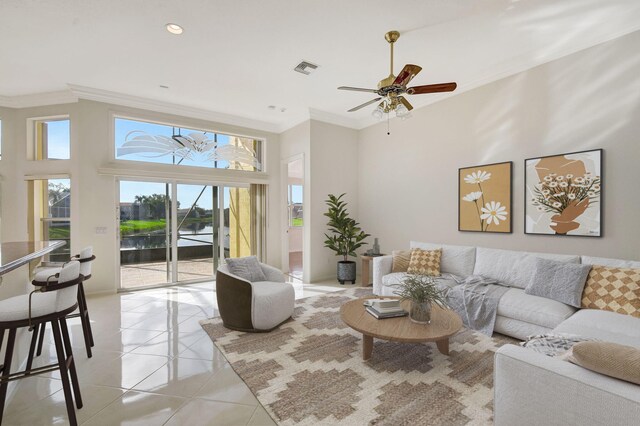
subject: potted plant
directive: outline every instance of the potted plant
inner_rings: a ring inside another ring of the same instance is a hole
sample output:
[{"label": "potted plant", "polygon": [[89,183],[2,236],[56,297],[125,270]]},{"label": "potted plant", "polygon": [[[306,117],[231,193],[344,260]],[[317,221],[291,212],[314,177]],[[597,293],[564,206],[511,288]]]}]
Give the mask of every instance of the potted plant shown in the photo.
[{"label": "potted plant", "polygon": [[339,261],[337,265],[337,274],[340,284],[350,281],[355,285],[356,273],[356,262],[348,260],[349,256],[356,256],[355,250],[366,244],[364,241],[370,235],[361,230],[358,223],[354,219],[350,218],[346,207],[347,203],[341,199],[346,194],[342,193],[339,197],[329,193],[328,197],[325,201],[330,210],[323,214],[329,218],[328,226],[330,235],[325,233],[326,239],[324,243],[326,247],[334,251],[337,256],[342,256],[343,260]]},{"label": "potted plant", "polygon": [[400,296],[401,300],[410,300],[411,304],[409,317],[411,321],[418,323],[425,324],[430,324],[432,303],[444,308],[448,306],[445,301],[446,297],[443,291],[439,289],[435,283],[435,279],[432,276],[411,274],[406,276],[400,284],[392,285],[398,289],[393,293]]}]

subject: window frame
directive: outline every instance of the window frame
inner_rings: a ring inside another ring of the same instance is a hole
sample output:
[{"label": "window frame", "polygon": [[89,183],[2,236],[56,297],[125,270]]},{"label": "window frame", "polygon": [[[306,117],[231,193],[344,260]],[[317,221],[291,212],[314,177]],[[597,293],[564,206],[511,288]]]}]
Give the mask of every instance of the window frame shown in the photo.
[{"label": "window frame", "polygon": [[[112,162],[119,165],[130,165],[131,168],[154,169],[160,168],[170,171],[175,171],[179,170],[184,172],[193,171],[199,172],[204,170],[217,173],[252,176],[266,176],[268,171],[267,150],[267,138],[263,136],[258,136],[233,132],[217,130],[210,127],[204,127],[197,124],[188,124],[186,120],[169,121],[154,117],[141,114],[130,114],[114,111],[110,111],[109,140],[109,157]],[[262,165],[262,170],[255,171],[231,169],[187,165],[167,164],[134,160],[127,160],[116,157],[116,119],[121,119],[184,129],[187,129],[216,134],[256,140],[260,142],[260,161]]]},{"label": "window frame", "polygon": [[[30,161],[68,161],[72,159],[72,123],[70,114],[59,114],[50,116],[30,117],[26,121],[27,131],[26,158]],[[38,142],[36,139],[36,126],[38,122],[51,122],[54,121],[69,121],[69,158],[48,158],[36,159]]]}]

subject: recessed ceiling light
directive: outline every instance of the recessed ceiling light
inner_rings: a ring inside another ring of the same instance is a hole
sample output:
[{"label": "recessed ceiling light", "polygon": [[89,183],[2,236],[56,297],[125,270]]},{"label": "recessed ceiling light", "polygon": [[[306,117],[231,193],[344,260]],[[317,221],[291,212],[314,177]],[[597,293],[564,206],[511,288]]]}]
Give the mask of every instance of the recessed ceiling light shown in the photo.
[{"label": "recessed ceiling light", "polygon": [[169,89],[169,86],[165,85],[159,85],[159,87],[165,89]]},{"label": "recessed ceiling light", "polygon": [[167,23],[166,26],[167,31],[173,34],[174,34],[178,35],[183,33],[183,29],[180,25],[172,23]]}]

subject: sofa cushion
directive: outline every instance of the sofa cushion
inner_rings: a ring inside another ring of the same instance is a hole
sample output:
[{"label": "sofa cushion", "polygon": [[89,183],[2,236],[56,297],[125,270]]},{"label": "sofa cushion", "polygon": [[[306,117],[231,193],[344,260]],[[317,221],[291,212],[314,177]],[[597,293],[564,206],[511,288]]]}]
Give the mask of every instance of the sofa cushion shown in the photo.
[{"label": "sofa cushion", "polygon": [[571,362],[593,371],[612,377],[631,382],[640,385],[640,350],[636,348],[609,342],[583,342],[575,345],[572,349],[572,353],[569,359]]},{"label": "sofa cushion", "polygon": [[576,312],[575,308],[554,300],[527,294],[521,289],[511,288],[503,295],[498,304],[497,315],[514,319],[541,326],[547,328],[554,328],[564,320]]},{"label": "sofa cushion", "polygon": [[589,275],[582,297],[582,307],[585,308],[606,310],[629,315],[640,318],[640,269],[597,266],[593,266]]},{"label": "sofa cushion", "polygon": [[576,255],[566,255],[542,253],[533,253],[507,250],[493,249],[478,247],[476,250],[476,260],[473,274],[495,279],[505,285],[524,289],[529,283],[535,271],[535,258],[542,258],[571,263],[580,263],[580,257]]},{"label": "sofa cushion", "polygon": [[476,254],[476,247],[435,244],[411,241],[410,248],[420,248],[424,250],[432,250],[442,248],[441,264],[440,269],[442,273],[448,273],[463,277],[467,277],[473,273]]},{"label": "sofa cushion", "polygon": [[555,300],[577,308],[581,307],[581,300],[587,277],[592,265],[575,264],[540,258],[536,258],[535,263],[535,272],[530,282],[525,289],[525,293]]},{"label": "sofa cushion", "polygon": [[393,272],[391,273],[386,275],[382,277],[382,282],[384,286],[389,286],[401,283],[404,278],[407,274],[406,272]]},{"label": "sofa cushion", "polygon": [[564,321],[553,330],[554,333],[566,333],[589,337],[620,344],[640,348],[640,319],[629,316],[607,311],[588,309],[582,309]]},{"label": "sofa cushion", "polygon": [[[393,285],[400,284],[404,278],[408,274],[405,272],[400,272],[396,273],[392,273],[385,275],[382,279],[383,287],[391,289],[392,290],[383,296],[392,295],[395,288],[392,287]],[[451,277],[449,276],[440,277],[435,277],[435,283],[441,290],[445,290],[459,284]]]},{"label": "sofa cushion", "polygon": [[392,273],[401,272],[406,272],[408,268],[411,257],[411,250],[393,250],[392,253]]},{"label": "sofa cushion", "polygon": [[266,277],[256,256],[247,256],[249,257],[233,258],[228,258],[225,260],[229,270],[233,274],[238,276],[250,282],[266,281]]},{"label": "sofa cushion", "polygon": [[617,259],[606,258],[586,256],[581,256],[581,263],[585,264],[605,266],[611,267],[628,268],[640,268],[640,261],[625,260]]},{"label": "sofa cushion", "polygon": [[288,283],[262,281],[262,282],[251,282],[252,291],[251,312],[252,323],[254,328],[260,330],[270,330],[292,316],[294,310],[295,300],[295,291],[292,285]]},{"label": "sofa cushion", "polygon": [[412,274],[440,276],[440,261],[442,252],[441,249],[429,250],[425,250],[417,248],[411,250],[411,258],[407,269],[407,273]]},{"label": "sofa cushion", "polygon": [[551,331],[552,329],[522,321],[498,315],[496,318],[494,326],[494,332],[500,333],[504,335],[513,337],[518,339],[525,340],[530,336],[534,335],[547,333]]}]

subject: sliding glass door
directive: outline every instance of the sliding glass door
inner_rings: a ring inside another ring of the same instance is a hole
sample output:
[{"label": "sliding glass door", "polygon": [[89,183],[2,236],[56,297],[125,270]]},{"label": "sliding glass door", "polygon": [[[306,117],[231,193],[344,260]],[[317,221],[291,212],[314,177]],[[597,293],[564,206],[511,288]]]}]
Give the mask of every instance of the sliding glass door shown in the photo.
[{"label": "sliding glass door", "polygon": [[219,251],[219,225],[220,221],[218,187],[209,185],[177,184],[177,282],[207,279],[211,279],[218,265]]},{"label": "sliding glass door", "polygon": [[173,182],[146,182],[121,180],[120,185],[120,242],[121,288],[128,289],[166,284],[213,280],[221,258],[246,256],[256,254],[255,209],[256,202],[249,187],[223,186]]},{"label": "sliding glass door", "polygon": [[172,185],[167,183],[131,181],[120,181],[120,203],[119,207],[120,229],[120,263],[121,287],[129,289],[164,284],[172,281],[171,254],[172,240],[171,236],[172,192]]}]

